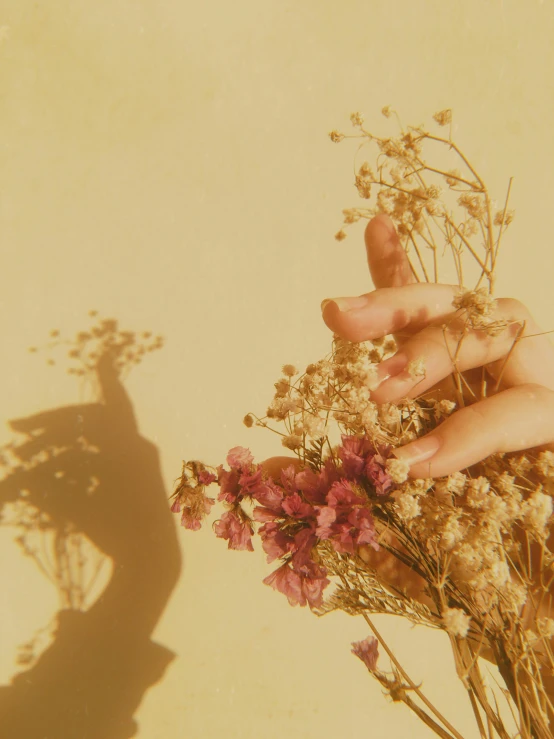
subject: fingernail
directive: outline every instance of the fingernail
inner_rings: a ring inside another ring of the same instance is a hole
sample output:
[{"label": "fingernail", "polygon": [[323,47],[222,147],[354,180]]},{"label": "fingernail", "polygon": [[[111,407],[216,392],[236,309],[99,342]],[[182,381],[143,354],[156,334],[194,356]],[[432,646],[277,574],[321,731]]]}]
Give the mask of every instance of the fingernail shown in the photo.
[{"label": "fingernail", "polygon": [[327,299],[323,300],[321,304],[321,310],[323,311],[326,306],[330,303],[335,303],[340,312],[347,312],[354,309],[358,309],[367,306],[367,297],[363,296],[357,297],[346,297]]},{"label": "fingernail", "polygon": [[392,451],[396,457],[405,461],[410,465],[426,461],[435,455],[441,444],[440,439],[436,436],[426,436],[421,439],[394,450]]}]

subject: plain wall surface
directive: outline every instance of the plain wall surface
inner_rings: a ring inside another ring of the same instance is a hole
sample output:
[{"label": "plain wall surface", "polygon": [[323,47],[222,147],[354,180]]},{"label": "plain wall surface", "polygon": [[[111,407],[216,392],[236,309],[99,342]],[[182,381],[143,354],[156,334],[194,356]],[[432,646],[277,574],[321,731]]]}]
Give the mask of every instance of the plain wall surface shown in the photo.
[{"label": "plain wall surface", "polygon": [[[54,328],[67,338],[90,327],[89,309],[120,321],[122,328],[164,335],[164,348],[147,356],[123,382],[138,425],[118,411],[97,428],[110,451],[100,474],[105,495],[102,510],[86,508],[87,492],[77,485],[60,514],[95,522],[114,548],[102,580],[111,616],[59,618],[58,591],[17,544],[18,529],[1,527],[0,704],[10,708],[10,739],[121,739],[133,735],[145,739],[241,738],[426,737],[432,733],[402,706],[390,703],[350,650],[350,643],[369,634],[363,620],[333,613],[320,620],[260,583],[271,570],[262,553],[229,552],[207,527],[197,534],[183,530],[163,507],[185,458],[219,464],[233,445],[249,445],[257,460],[281,452],[276,436],[241,424],[246,411],[264,412],[285,361],[305,366],[328,352],[331,338],[319,315],[322,298],[370,291],[361,224],[340,245],[332,237],[341,225],[341,209],[361,203],[351,181],[355,143],[332,144],[326,134],[332,129],[350,131],[349,113],[362,110],[369,127],[384,133],[394,128],[379,112],[390,103],[407,123],[430,123],[433,112],[450,106],[454,111],[454,137],[502,205],[510,175],[516,218],[504,242],[496,295],[523,299],[545,331],[553,329],[551,215],[554,192],[554,66],[552,60],[554,5],[551,1],[473,0],[302,2],[247,0],[190,3],[173,0],[50,1],[0,0],[0,335],[2,339],[2,421],[39,413],[97,401],[98,388],[66,373],[66,359],[48,367],[49,352],[28,353],[28,346],[43,347]],[[477,737],[464,691],[456,681],[445,635],[385,619],[377,620],[407,669],[467,739]],[[16,664],[20,646],[55,624],[58,642],[46,631],[31,665]],[[0,439],[8,442],[14,435],[5,423]]]}]

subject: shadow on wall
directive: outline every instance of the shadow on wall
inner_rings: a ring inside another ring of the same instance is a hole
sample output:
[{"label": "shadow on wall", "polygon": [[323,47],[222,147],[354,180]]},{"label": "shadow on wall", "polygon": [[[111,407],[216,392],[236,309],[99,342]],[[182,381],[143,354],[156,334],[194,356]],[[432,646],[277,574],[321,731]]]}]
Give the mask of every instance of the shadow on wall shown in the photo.
[{"label": "shadow on wall", "polygon": [[[57,586],[62,605],[57,617],[53,641],[36,659],[27,654],[28,668],[14,677],[10,685],[0,687],[0,724],[2,737],[22,739],[124,739],[134,736],[138,728],[133,716],[146,690],[160,680],[175,654],[149,639],[177,582],[181,564],[175,528],[161,474],[157,448],[139,434],[133,408],[121,379],[122,372],[160,344],[138,347],[134,333],[118,331],[116,321],[105,320],[90,333],[82,332],[69,354],[85,368],[73,371],[96,381],[98,402],[54,409],[9,423],[15,431],[26,436],[22,443],[11,446],[7,473],[0,485],[0,508],[5,522],[17,524],[23,532],[18,541]],[[90,606],[86,596],[99,572],[93,561],[111,563],[111,574],[102,593]],[[37,538],[42,540],[41,546],[32,547]]]}]

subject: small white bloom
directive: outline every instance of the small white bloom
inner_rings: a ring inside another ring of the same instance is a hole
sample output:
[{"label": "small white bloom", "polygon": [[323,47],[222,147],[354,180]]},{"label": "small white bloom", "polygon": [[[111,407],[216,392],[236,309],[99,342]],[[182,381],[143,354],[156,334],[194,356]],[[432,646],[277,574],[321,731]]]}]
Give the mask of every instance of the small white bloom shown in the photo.
[{"label": "small white bloom", "polygon": [[464,638],[467,636],[471,619],[462,609],[454,608],[446,608],[443,612],[442,619],[447,631],[452,635],[457,637]]},{"label": "small white bloom", "polygon": [[413,496],[408,493],[403,493],[396,499],[396,507],[398,515],[403,521],[409,521],[415,518],[421,514],[421,509],[417,497]]},{"label": "small white bloom", "polygon": [[386,468],[393,481],[397,483],[402,483],[407,479],[410,466],[405,460],[393,458],[391,458],[386,461]]},{"label": "small white bloom", "polygon": [[419,357],[410,361],[407,366],[407,370],[411,378],[414,379],[425,377],[426,373],[426,368],[425,361],[423,357]]}]

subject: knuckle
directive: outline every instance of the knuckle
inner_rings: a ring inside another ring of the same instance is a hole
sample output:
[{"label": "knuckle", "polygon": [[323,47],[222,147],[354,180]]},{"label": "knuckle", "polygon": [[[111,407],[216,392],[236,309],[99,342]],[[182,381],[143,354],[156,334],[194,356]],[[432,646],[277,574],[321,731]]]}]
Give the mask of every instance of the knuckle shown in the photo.
[{"label": "knuckle", "polygon": [[524,303],[522,303],[518,298],[498,298],[497,303],[502,313],[508,318],[520,320],[533,320],[530,312]]}]

